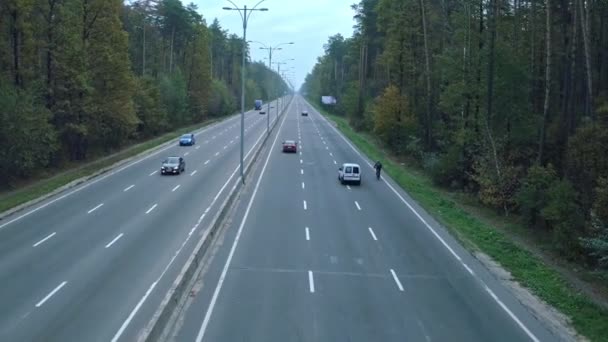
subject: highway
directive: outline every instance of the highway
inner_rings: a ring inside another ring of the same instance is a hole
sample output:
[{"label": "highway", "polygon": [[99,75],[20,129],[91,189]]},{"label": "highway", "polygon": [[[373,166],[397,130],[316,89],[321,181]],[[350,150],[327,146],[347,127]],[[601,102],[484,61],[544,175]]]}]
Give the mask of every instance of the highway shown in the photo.
[{"label": "highway", "polygon": [[[134,159],[127,164],[27,209],[4,218],[0,223],[0,341],[132,341],[157,308],[212,216],[227,194],[227,183],[239,179],[240,115],[235,115],[197,131],[196,146],[180,147],[177,140],[149,154]],[[250,110],[245,117],[245,150],[247,161],[251,157],[254,146],[261,143],[266,133],[267,117]],[[184,156],[186,163],[186,172],[180,175],[161,176],[159,172],[162,159],[172,155]],[[275,108],[270,116],[275,119]]]},{"label": "highway", "polygon": [[[256,341],[273,342],[290,341],[558,341],[546,324],[535,318],[502,283],[456,241],[388,177],[376,181],[371,164],[338,131],[301,97],[296,97],[288,113],[282,117],[268,145],[260,156],[227,227],[210,251],[210,256],[179,316],[169,330],[169,341],[224,342]],[[360,163],[364,172],[361,186],[342,186],[337,179],[337,168],[344,162]],[[299,152],[294,155],[281,153],[281,141],[291,139],[299,141]],[[302,109],[309,110],[309,117],[299,116]]]}]

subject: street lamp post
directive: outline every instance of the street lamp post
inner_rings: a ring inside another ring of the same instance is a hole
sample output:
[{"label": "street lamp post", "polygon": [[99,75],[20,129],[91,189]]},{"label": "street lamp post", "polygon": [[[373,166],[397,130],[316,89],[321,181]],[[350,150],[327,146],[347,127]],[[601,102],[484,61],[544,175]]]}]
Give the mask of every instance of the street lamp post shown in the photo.
[{"label": "street lamp post", "polygon": [[[278,68],[277,71],[278,74],[281,75],[281,65],[283,65],[287,64],[287,61],[293,61],[296,59],[292,58],[291,59],[287,59],[281,62],[276,62]],[[279,110],[277,107],[277,112],[276,116],[278,120],[279,113]],[[272,69],[272,66],[271,67]]]},{"label": "street lamp post", "polygon": [[[275,63],[277,66],[277,72],[281,77],[281,65],[283,64],[287,64],[287,61],[295,61],[295,59],[293,58],[288,58],[290,59],[286,59],[281,62],[277,62]],[[277,119],[279,116],[279,111],[277,108]],[[271,67],[272,69],[272,66]]]},{"label": "street lamp post", "polygon": [[248,9],[246,5],[240,8],[233,2],[230,0],[226,0],[231,3],[234,7],[223,7],[224,10],[234,10],[238,11],[243,23],[243,37],[242,56],[241,91],[242,89],[241,98],[241,122],[240,155],[240,171],[241,179],[244,185],[244,126],[245,102],[245,77],[246,57],[247,45],[246,34],[247,24],[250,16],[253,11],[268,11],[268,8],[258,8],[256,7],[266,0],[262,0],[250,9]]},{"label": "street lamp post", "polygon": [[[257,43],[263,46],[259,48],[263,50],[268,50],[269,56],[268,55],[269,64],[269,68],[272,72],[272,57],[273,51],[282,50],[281,46],[286,45],[292,45],[295,43],[293,42],[287,42],[278,44],[274,46],[268,45],[265,44],[257,41],[250,41],[256,43]],[[269,127],[269,119],[271,112],[269,107],[269,109],[267,117],[267,132],[268,136],[270,134]],[[278,110],[279,112],[278,103],[279,99],[277,97],[277,106],[276,104],[277,112],[277,120],[278,118]]]}]

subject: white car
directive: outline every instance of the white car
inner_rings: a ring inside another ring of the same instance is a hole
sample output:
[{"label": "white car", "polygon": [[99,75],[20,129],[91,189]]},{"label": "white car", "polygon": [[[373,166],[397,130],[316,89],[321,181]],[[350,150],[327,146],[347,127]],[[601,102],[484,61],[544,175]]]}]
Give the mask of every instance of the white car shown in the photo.
[{"label": "white car", "polygon": [[344,163],[338,170],[338,178],[342,185],[343,184],[351,182],[360,186],[361,182],[361,169],[358,164],[350,163]]}]

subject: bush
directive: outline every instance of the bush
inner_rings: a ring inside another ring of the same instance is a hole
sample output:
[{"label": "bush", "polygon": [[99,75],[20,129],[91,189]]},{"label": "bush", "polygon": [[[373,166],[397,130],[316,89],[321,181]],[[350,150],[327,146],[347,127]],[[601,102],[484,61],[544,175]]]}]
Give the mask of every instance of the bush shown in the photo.
[{"label": "bush", "polygon": [[590,236],[586,238],[580,238],[581,246],[588,250],[589,254],[600,267],[608,271],[608,225],[600,220],[598,216],[592,213],[591,218],[591,223]]},{"label": "bush", "polygon": [[581,244],[588,252],[588,254],[600,267],[608,270],[608,185],[608,178],[600,178],[598,181],[598,185],[595,190],[596,198],[591,212],[590,229],[589,236],[585,238],[580,239]]},{"label": "bush", "polygon": [[541,211],[547,206],[548,200],[548,191],[554,182],[558,181],[557,175],[551,164],[546,167],[534,165],[528,169],[528,173],[522,184],[520,189],[517,194],[516,199],[521,215],[529,225],[536,225],[540,216]]},{"label": "bush", "polygon": [[173,128],[182,126],[186,124],[191,123],[191,119],[187,109],[188,109],[188,100],[187,96],[186,83],[182,75],[179,70],[168,76],[163,76],[160,83],[161,95],[161,99],[164,106],[167,110],[169,122]]},{"label": "bush", "polygon": [[603,177],[598,179],[598,185],[595,190],[595,199],[593,207],[593,211],[597,214],[598,218],[603,222],[608,223],[608,178]]},{"label": "bush", "polygon": [[569,140],[567,154],[567,168],[566,173],[568,178],[579,192],[581,196],[580,200],[583,208],[587,210],[592,207],[594,200],[594,191],[598,185],[597,182],[600,177],[608,177],[608,136],[608,129],[599,125],[589,124],[578,129],[574,135]]},{"label": "bush", "polygon": [[500,176],[497,174],[494,158],[491,156],[489,151],[479,154],[475,160],[473,165],[474,173],[471,178],[479,185],[479,190],[478,194],[480,201],[484,204],[494,208],[503,210],[507,215],[516,204],[515,195],[519,187],[519,180],[522,172],[521,167],[512,165],[503,160],[499,160]]},{"label": "bush", "polygon": [[30,176],[35,172],[49,165],[53,153],[57,151],[57,134],[54,128],[50,123],[51,113],[42,105],[38,103],[33,95],[28,90],[17,90],[1,86],[0,93],[0,187],[6,186],[9,180],[14,177],[25,177]]},{"label": "bush", "polygon": [[580,254],[580,246],[578,243],[581,230],[584,221],[581,212],[580,206],[578,205],[576,193],[572,184],[567,180],[560,180],[553,183],[548,191],[547,203],[546,207],[541,210],[541,215],[550,225],[553,229],[553,238],[556,248],[570,258],[574,258]]},{"label": "bush", "polygon": [[236,111],[236,106],[234,97],[230,93],[229,89],[223,81],[217,80],[213,80],[211,86],[211,90],[208,112],[213,117],[218,117],[228,115]]},{"label": "bush", "polygon": [[383,94],[377,99],[373,107],[374,117],[374,132],[381,140],[385,144],[398,153],[404,152],[407,144],[407,140],[409,136],[415,133],[416,123],[415,115],[409,112],[407,98],[399,94],[399,90],[394,86],[390,86],[385,89]]},{"label": "bush", "polygon": [[168,125],[167,120],[167,113],[165,108],[161,102],[161,94],[159,86],[153,78],[146,77],[137,79],[134,102],[136,113],[140,121],[138,131],[140,137],[147,137],[156,136],[165,131]]},{"label": "bush", "polygon": [[449,146],[446,152],[439,157],[435,166],[431,171],[431,174],[435,183],[444,186],[448,186],[452,188],[461,188],[463,184],[464,166],[462,155],[462,145],[454,144]]}]

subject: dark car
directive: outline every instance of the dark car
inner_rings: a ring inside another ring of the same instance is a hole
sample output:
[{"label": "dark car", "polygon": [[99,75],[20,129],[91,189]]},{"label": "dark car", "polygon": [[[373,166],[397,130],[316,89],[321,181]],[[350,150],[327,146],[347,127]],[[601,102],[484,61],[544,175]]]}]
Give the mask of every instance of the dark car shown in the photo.
[{"label": "dark car", "polygon": [[195,144],[196,142],[194,134],[190,133],[191,134],[185,134],[180,137],[179,141],[179,145],[182,146],[191,146]]},{"label": "dark car", "polygon": [[161,175],[168,174],[177,174],[179,175],[180,173],[185,171],[185,167],[186,165],[185,160],[181,157],[171,156],[166,159],[162,162],[161,171]]},{"label": "dark car", "polygon": [[283,152],[291,152],[296,153],[297,151],[297,144],[296,142],[291,140],[288,140],[283,142],[283,149],[282,147]]},{"label": "dark car", "polygon": [[301,112],[301,116],[308,116],[308,112],[309,111],[305,110]]}]

